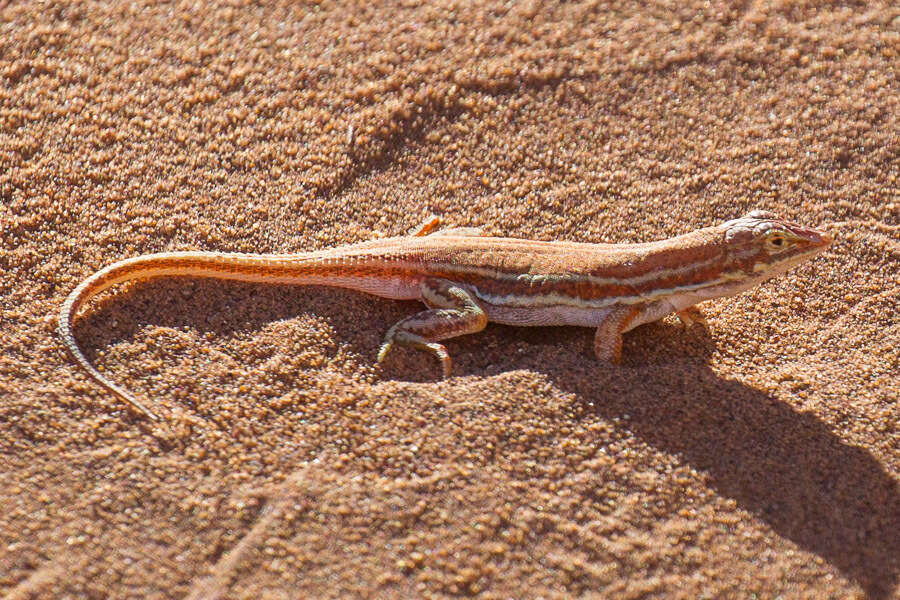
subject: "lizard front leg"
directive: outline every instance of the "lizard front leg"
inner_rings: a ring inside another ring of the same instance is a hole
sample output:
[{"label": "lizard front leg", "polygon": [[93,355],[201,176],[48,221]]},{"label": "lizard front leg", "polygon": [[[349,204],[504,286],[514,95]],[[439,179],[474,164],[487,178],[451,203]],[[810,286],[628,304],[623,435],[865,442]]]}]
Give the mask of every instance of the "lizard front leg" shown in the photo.
[{"label": "lizard front leg", "polygon": [[380,363],[395,344],[409,346],[429,352],[438,358],[442,364],[444,379],[450,376],[452,361],[444,346],[437,341],[480,331],[487,325],[487,316],[468,291],[451,281],[437,278],[425,278],[421,284],[421,300],[430,308],[406,318],[397,323],[387,332],[385,340],[378,353],[377,360]]},{"label": "lizard front leg", "polygon": [[[632,306],[625,305],[612,309],[604,318],[598,327],[595,334],[594,349],[598,361],[619,364],[621,357],[622,334],[645,321],[640,319],[647,310],[654,314],[652,307]],[[696,323],[706,326],[706,321],[699,309],[694,305],[675,313],[684,326],[688,327]]]},{"label": "lizard front leg", "polygon": [[622,334],[631,328],[630,325],[643,309],[630,305],[615,307],[606,315],[596,330],[594,344],[595,355],[599,361],[619,364],[621,358]]},{"label": "lizard front leg", "polygon": [[703,314],[697,306],[692,305],[680,311],[677,311],[676,314],[684,327],[687,328],[695,324],[706,326],[707,324],[706,320]]}]

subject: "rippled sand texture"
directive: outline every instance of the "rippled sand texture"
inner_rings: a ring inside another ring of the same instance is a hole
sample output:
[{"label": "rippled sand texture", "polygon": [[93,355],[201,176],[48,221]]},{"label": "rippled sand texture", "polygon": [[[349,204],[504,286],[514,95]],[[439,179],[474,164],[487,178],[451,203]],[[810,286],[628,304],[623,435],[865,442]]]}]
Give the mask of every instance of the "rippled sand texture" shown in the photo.
[{"label": "rippled sand texture", "polygon": [[[900,11],[895,2],[600,2],[270,3],[12,2],[0,9],[0,595],[10,598],[562,598],[900,598],[900,452],[898,390],[900,323],[900,126]],[[710,327],[684,330],[671,319],[627,335],[622,368],[595,363],[586,328],[520,329],[497,326],[449,343],[456,375],[444,382],[432,357],[401,349],[379,368],[373,359],[385,330],[419,306],[329,289],[260,286],[173,279],[130,286],[93,304],[74,330],[90,361],[168,419],[157,427],[135,419],[72,364],[54,335],[54,312],[77,281],[116,259],[162,250],[296,251],[401,234],[435,212],[455,226],[483,226],[490,234],[597,242],[656,240],[743,214],[752,208],[770,209],[838,236],[831,250],[787,276],[737,297],[705,304]]]}]

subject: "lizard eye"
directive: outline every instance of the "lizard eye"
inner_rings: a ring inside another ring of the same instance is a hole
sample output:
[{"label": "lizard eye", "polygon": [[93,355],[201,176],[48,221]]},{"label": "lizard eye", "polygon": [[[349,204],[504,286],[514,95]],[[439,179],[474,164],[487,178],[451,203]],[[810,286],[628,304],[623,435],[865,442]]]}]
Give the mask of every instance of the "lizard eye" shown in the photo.
[{"label": "lizard eye", "polygon": [[782,249],[787,246],[788,242],[787,238],[783,234],[779,232],[774,232],[769,234],[766,238],[766,243],[770,248],[774,250],[778,250]]}]

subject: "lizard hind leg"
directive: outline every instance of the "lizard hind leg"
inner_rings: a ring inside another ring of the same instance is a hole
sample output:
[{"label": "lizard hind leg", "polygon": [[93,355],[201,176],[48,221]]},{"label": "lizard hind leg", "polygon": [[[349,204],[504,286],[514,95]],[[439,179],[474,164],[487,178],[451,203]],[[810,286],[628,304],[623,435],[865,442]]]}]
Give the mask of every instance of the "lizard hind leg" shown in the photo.
[{"label": "lizard hind leg", "polygon": [[409,237],[440,236],[470,236],[481,237],[486,235],[481,228],[473,227],[456,227],[440,229],[442,222],[441,218],[436,215],[431,215],[417,227],[409,233]]},{"label": "lizard hind leg", "polygon": [[410,346],[431,353],[441,361],[444,379],[450,376],[452,361],[444,346],[437,341],[480,331],[487,325],[487,316],[468,291],[450,281],[437,278],[427,278],[421,282],[421,299],[429,309],[410,316],[395,324],[387,333],[377,357],[377,362],[381,363],[393,346],[397,345]]},{"label": "lizard hind leg", "polygon": [[421,237],[429,235],[437,231],[441,224],[441,218],[438,216],[433,214],[428,217],[419,225],[408,234],[411,237]]}]

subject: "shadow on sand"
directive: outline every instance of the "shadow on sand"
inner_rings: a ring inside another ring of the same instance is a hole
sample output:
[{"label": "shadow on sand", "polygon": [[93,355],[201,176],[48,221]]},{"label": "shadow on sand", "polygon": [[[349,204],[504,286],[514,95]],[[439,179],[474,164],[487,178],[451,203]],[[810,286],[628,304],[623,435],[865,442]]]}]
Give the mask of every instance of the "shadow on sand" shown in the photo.
[{"label": "shadow on sand", "polygon": [[[752,387],[717,375],[700,358],[670,346],[643,356],[639,361],[625,359],[623,369],[586,366],[583,373],[543,370],[561,389],[577,395],[588,409],[606,418],[628,416],[627,427],[650,445],[670,453],[680,454],[690,465],[707,473],[712,487],[770,525],[780,535],[818,555],[860,584],[872,599],[890,597],[900,576],[900,490],[895,480],[869,452],[844,442],[814,415],[796,411],[790,405]],[[657,334],[635,332],[641,343],[653,347]]]}]

